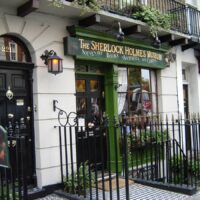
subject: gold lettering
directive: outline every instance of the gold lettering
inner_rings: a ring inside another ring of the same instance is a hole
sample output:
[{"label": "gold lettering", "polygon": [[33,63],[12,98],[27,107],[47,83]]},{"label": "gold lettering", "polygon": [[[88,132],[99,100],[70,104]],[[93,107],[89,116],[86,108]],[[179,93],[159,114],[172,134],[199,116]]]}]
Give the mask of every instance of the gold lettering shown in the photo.
[{"label": "gold lettering", "polygon": [[5,46],[2,46],[2,52],[5,52]]},{"label": "gold lettering", "polygon": [[90,44],[85,42],[84,43],[84,39],[79,39],[80,43],[80,48],[83,49],[90,49]]},{"label": "gold lettering", "polygon": [[158,60],[162,60],[162,58],[160,54],[154,52],[148,51],[147,52],[147,57],[153,59]]}]

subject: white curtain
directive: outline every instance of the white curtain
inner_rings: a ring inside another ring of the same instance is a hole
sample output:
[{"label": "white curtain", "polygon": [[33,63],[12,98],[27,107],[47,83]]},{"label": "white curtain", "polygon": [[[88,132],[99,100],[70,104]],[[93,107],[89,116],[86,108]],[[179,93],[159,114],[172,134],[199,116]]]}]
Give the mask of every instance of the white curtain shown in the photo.
[{"label": "white curtain", "polygon": [[118,93],[118,114],[121,114],[125,105],[126,99],[126,94],[128,85],[127,76],[127,68],[118,68],[118,85],[119,83],[118,91],[119,95]]}]

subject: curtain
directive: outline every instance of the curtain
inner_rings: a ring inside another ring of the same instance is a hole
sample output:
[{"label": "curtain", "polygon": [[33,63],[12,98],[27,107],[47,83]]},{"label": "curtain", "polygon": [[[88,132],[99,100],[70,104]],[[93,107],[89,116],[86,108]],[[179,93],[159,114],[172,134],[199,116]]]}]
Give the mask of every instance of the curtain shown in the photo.
[{"label": "curtain", "polygon": [[118,68],[118,85],[119,83],[118,92],[118,114],[120,115],[125,108],[126,107],[125,103],[126,105],[126,96],[128,84],[127,77],[127,68]]}]

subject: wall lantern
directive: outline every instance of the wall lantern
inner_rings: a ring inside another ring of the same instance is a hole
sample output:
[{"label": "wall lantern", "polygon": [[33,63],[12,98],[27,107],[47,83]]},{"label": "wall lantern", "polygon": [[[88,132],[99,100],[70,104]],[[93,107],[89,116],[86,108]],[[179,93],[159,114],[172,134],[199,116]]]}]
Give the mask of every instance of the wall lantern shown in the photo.
[{"label": "wall lantern", "polygon": [[47,51],[49,50],[45,50],[44,54],[43,54],[40,56],[43,61],[44,59],[44,64],[48,66],[48,72],[53,74],[55,75],[59,73],[62,73],[63,71],[63,66],[62,61],[63,59],[58,56],[57,55],[55,51],[53,50]]}]

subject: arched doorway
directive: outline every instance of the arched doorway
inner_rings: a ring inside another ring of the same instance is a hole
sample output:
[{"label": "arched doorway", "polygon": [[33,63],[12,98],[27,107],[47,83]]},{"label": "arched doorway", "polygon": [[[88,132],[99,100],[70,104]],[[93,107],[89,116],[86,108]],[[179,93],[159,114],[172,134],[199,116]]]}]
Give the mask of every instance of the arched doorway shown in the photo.
[{"label": "arched doorway", "polygon": [[[33,184],[35,175],[35,166],[34,143],[34,134],[33,119],[32,86],[32,72],[34,65],[31,61],[30,54],[26,46],[22,41],[15,37],[9,35],[0,36],[0,123],[7,131],[9,137],[13,137],[17,134],[23,134],[26,138],[25,150],[23,150],[26,154],[26,160],[25,165],[27,179],[29,184]],[[15,159],[13,155],[18,155],[16,151],[18,151],[15,143],[11,143],[13,144],[9,144],[9,151],[12,155],[12,159],[10,161],[11,166],[15,171]],[[16,134],[16,130],[22,128],[23,128],[23,132],[19,130]]]}]

